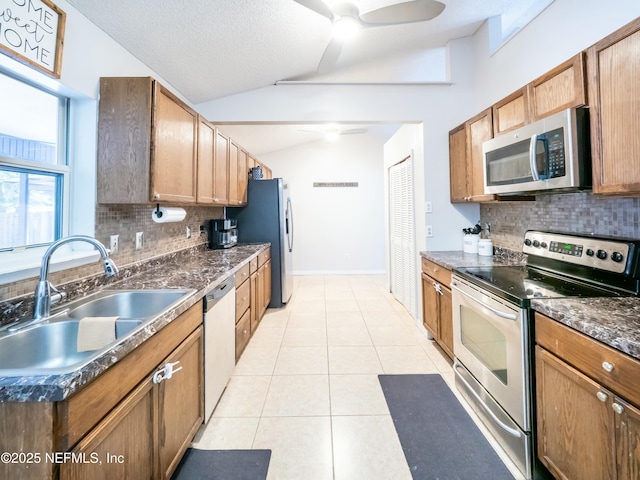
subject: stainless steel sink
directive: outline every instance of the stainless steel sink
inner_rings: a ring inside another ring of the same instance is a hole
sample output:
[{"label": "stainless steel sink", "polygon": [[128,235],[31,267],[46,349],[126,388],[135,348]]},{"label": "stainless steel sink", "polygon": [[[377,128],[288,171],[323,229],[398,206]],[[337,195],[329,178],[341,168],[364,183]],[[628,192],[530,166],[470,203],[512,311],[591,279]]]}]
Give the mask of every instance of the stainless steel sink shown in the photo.
[{"label": "stainless steel sink", "polygon": [[167,289],[165,290],[105,290],[82,298],[63,306],[50,317],[41,322],[26,326],[15,331],[5,331],[0,334],[0,376],[16,376],[43,375],[67,373],[82,367],[100,355],[115,343],[98,350],[78,352],[77,344],[78,326],[81,319],[87,317],[117,316],[116,325],[116,343],[135,333],[147,323],[168,311],[196,291],[186,290]]},{"label": "stainless steel sink", "polygon": [[128,319],[144,319],[157,316],[183,298],[191,290],[105,290],[68,304],[65,308],[69,309],[68,316],[77,319],[88,317],[96,317],[115,316]]}]

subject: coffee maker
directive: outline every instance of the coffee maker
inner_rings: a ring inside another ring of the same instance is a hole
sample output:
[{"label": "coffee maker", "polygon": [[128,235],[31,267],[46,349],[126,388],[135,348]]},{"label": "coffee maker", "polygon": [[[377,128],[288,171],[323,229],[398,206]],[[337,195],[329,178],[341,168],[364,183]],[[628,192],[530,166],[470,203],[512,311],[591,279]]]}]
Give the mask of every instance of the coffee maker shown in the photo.
[{"label": "coffee maker", "polygon": [[214,219],[209,221],[209,231],[208,240],[210,249],[220,249],[231,248],[236,244],[238,239],[237,220],[235,219]]}]

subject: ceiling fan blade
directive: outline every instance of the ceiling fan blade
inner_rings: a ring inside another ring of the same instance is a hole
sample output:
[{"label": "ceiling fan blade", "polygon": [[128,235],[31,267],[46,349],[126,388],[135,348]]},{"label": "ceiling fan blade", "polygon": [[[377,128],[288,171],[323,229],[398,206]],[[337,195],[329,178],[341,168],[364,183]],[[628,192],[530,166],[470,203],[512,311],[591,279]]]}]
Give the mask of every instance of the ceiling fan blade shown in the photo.
[{"label": "ceiling fan blade", "polygon": [[334,16],[329,8],[326,3],[321,0],[293,0],[297,3],[333,21]]},{"label": "ceiling fan blade", "polygon": [[340,55],[343,45],[343,41],[335,38],[332,38],[325,50],[319,63],[317,70],[320,73],[325,73],[332,69],[336,63]]},{"label": "ceiling fan blade", "polygon": [[412,23],[430,20],[441,14],[446,5],[436,0],[413,0],[405,2],[387,6],[360,15],[361,22],[366,26],[388,25]]},{"label": "ceiling fan blade", "polygon": [[365,133],[369,130],[365,128],[353,128],[355,129],[350,129],[341,131],[338,133],[343,134],[360,134]]}]

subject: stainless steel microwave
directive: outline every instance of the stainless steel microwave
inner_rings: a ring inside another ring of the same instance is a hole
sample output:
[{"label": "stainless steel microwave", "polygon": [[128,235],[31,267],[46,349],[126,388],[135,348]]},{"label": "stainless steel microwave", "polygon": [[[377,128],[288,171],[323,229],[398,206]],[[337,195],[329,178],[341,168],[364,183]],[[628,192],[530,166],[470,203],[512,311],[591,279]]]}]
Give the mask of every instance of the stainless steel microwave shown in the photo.
[{"label": "stainless steel microwave", "polygon": [[591,188],[591,165],[588,109],[581,107],[568,109],[494,138],[483,144],[484,174],[485,194],[520,194],[578,190]]}]

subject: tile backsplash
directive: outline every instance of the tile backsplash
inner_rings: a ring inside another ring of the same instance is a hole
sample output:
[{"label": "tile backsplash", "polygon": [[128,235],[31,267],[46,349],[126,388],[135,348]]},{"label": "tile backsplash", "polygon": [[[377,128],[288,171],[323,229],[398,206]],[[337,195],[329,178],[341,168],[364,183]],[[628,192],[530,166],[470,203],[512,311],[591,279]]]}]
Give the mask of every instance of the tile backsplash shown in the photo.
[{"label": "tile backsplash", "polygon": [[[94,236],[108,248],[111,235],[119,234],[119,250],[111,256],[118,267],[128,266],[158,256],[203,244],[207,241],[207,233],[200,234],[200,225],[207,226],[207,221],[213,218],[223,218],[223,207],[184,207],[187,213],[183,222],[167,223],[154,223],[151,215],[154,205],[96,205],[96,227]],[[103,273],[102,263],[96,262],[91,264],[58,272],[51,273],[49,277],[53,284],[57,286]],[[0,302],[5,300],[33,293],[37,279],[31,278],[25,280],[0,286]],[[144,247],[139,250],[135,249],[135,232],[144,232]],[[187,239],[186,230],[188,225],[191,229],[191,238]]]},{"label": "tile backsplash", "polygon": [[562,194],[548,194],[536,196],[536,202],[509,202],[480,205],[481,224],[491,223],[491,235],[494,245],[513,250],[520,250],[526,229],[533,229],[630,238],[640,238],[640,198],[627,198],[598,196],[588,192]]}]

